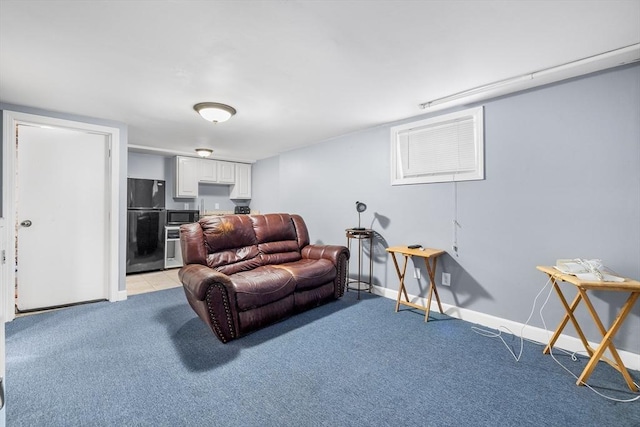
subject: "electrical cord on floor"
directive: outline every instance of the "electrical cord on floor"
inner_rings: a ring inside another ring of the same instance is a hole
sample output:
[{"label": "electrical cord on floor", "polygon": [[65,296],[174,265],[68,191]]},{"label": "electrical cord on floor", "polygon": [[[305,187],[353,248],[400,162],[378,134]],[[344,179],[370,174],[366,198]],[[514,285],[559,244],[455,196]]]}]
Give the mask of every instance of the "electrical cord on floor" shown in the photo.
[{"label": "electrical cord on floor", "polygon": [[[475,332],[483,336],[493,338],[499,338],[516,361],[519,362],[522,354],[524,343],[523,333],[524,329],[532,318],[535,311],[535,307],[538,299],[542,293],[550,283],[550,278],[542,289],[538,293],[536,296],[529,316],[521,328],[519,335],[515,334],[508,328],[504,326],[500,326],[497,333],[479,328],[474,326],[471,329]],[[517,356],[516,355],[506,342],[501,335],[503,330],[515,336],[519,336],[520,340],[520,350]],[[533,340],[525,339],[528,341],[537,344],[543,344]],[[569,354],[575,359],[575,355],[571,355],[571,353],[567,352]]]},{"label": "electrical cord on floor", "polygon": [[[592,391],[601,397],[613,401],[623,403],[628,403],[640,400],[640,395],[634,397],[629,399],[621,399],[615,398],[605,395],[589,385],[585,382],[581,380],[581,384],[585,386]],[[566,367],[557,359],[553,353],[553,349],[551,345],[549,348],[549,353],[555,362],[577,380],[579,380],[579,377]],[[545,329],[550,341],[550,334],[543,316],[542,312],[548,301],[551,294],[550,291],[541,307],[539,312],[541,320]],[[636,387],[640,387],[637,383],[633,382]],[[572,360],[577,360],[572,357]]]},{"label": "electrical cord on floor", "polygon": [[[520,349],[518,355],[512,350],[501,335],[503,330],[515,336],[517,336],[510,329],[504,326],[500,326],[497,333],[473,326],[471,329],[480,335],[491,338],[499,338],[516,361],[519,362],[521,358],[525,340],[540,346],[546,346],[546,344],[533,340],[524,338],[523,333],[524,329],[528,324],[534,313],[538,298],[551,282],[550,277],[545,284],[535,297],[529,316],[521,328],[519,336],[520,340]],[[634,402],[640,400],[640,395],[629,399],[619,399],[604,395],[583,381],[582,384],[598,395],[608,400],[624,403]],[[540,308],[539,312],[544,328],[547,332],[548,342],[550,341],[550,334],[543,316],[542,312],[549,300],[553,290],[552,286]],[[549,353],[554,361],[578,381],[579,377],[566,367],[557,359],[553,353],[552,346],[549,346]],[[570,356],[572,361],[578,361],[577,352],[571,352],[559,348],[558,350]],[[640,387],[637,383],[633,382],[636,387]]]}]

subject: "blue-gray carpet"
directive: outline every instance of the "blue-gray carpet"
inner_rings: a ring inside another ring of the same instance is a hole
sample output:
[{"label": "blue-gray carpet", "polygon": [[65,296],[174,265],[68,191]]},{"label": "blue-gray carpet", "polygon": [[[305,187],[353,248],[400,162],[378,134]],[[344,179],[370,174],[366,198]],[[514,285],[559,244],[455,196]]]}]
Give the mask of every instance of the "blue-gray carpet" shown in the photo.
[{"label": "blue-gray carpet", "polygon": [[[180,288],[133,296],[119,303],[100,302],[19,318],[6,326],[7,383],[7,426],[364,426],[523,426],[640,426],[640,402],[618,403],[603,399],[585,387],[581,387],[537,345],[526,343],[521,361],[517,363],[499,340],[483,337],[473,332],[469,323],[434,313],[425,325],[422,313],[408,309],[394,314],[394,301],[366,294],[359,302],[351,291],[342,299],[299,315],[225,345],[219,342],[189,307]],[[622,399],[634,398],[620,375],[606,364],[600,362],[589,382],[601,392]],[[568,356],[558,356],[574,373],[580,373],[586,361],[572,362]],[[510,336],[512,345],[518,350],[520,341]],[[631,372],[637,383],[638,371]]]}]

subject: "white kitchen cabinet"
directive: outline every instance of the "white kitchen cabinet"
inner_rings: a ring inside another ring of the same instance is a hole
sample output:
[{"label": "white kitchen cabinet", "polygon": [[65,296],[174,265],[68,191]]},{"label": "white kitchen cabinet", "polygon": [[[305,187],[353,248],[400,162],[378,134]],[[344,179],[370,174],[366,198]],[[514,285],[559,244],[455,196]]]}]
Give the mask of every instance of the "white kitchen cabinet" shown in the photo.
[{"label": "white kitchen cabinet", "polygon": [[222,161],[202,159],[198,159],[198,181],[202,183],[219,184],[231,184],[235,183],[235,163]]},{"label": "white kitchen cabinet", "polygon": [[202,159],[189,157],[177,156],[176,161],[174,197],[179,198],[198,198],[198,187],[199,183],[208,184],[213,184],[232,185],[230,198],[235,199],[251,199],[251,165],[224,161]]},{"label": "white kitchen cabinet", "polygon": [[206,183],[218,183],[218,162],[214,160],[198,159],[198,181]]},{"label": "white kitchen cabinet", "polygon": [[232,199],[251,199],[251,164],[237,163],[235,165],[235,184],[231,186],[230,197]]},{"label": "white kitchen cabinet", "polygon": [[187,157],[177,156],[176,161],[175,188],[174,194],[176,198],[196,198],[198,195],[199,166],[198,161],[199,159]]},{"label": "white kitchen cabinet", "polygon": [[229,184],[234,184],[236,181],[236,177],[235,172],[236,168],[236,164],[230,162],[218,161],[217,170],[217,175],[218,183]]}]

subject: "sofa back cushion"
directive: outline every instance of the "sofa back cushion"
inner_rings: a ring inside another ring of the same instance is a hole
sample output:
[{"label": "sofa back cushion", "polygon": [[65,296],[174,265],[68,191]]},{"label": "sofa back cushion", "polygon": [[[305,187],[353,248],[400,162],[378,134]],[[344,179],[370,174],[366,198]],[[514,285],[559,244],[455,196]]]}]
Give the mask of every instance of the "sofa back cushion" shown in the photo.
[{"label": "sofa back cushion", "polygon": [[203,217],[198,223],[181,225],[181,237],[184,261],[188,264],[193,263],[205,264],[214,269],[228,275],[250,270],[265,265],[276,265],[301,260],[301,249],[309,243],[308,232],[302,218],[297,215],[281,214],[266,214],[264,215],[232,215]]},{"label": "sofa back cushion", "polygon": [[227,216],[214,216],[206,217],[200,221],[204,236],[206,249],[209,253],[218,252],[229,249],[234,249],[258,244],[249,215],[229,215]]},{"label": "sofa back cushion", "polygon": [[247,271],[262,265],[259,255],[256,238],[251,221],[247,215],[231,215],[220,217],[213,216],[204,218],[199,222],[203,230],[205,248],[208,254],[206,261],[208,266],[228,275],[243,271]]},{"label": "sofa back cushion", "polygon": [[258,249],[261,254],[263,265],[271,265],[297,261],[301,259],[300,249],[296,229],[290,215],[286,214],[268,214],[262,215],[251,216],[251,218],[258,243]]},{"label": "sofa back cushion", "polygon": [[290,216],[292,220],[296,229],[298,244],[300,250],[306,246],[310,244],[309,236],[308,234],[308,230],[304,221],[300,215],[295,214]]}]

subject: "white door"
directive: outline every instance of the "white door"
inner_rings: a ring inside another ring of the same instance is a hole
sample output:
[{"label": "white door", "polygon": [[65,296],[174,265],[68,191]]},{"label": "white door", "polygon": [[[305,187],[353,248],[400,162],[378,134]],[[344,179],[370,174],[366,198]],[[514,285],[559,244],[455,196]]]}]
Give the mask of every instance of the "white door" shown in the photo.
[{"label": "white door", "polygon": [[[6,411],[4,407],[5,399],[4,393],[5,383],[5,317],[4,312],[6,305],[4,301],[5,292],[0,292],[0,427],[5,427],[6,423]],[[1,289],[5,285],[6,279],[5,273],[6,263],[5,255],[6,253],[4,222],[4,218],[0,218],[0,283],[2,283]]]},{"label": "white door", "polygon": [[106,135],[71,129],[18,124],[16,202],[17,234],[17,310],[29,310],[108,298],[108,276],[107,271],[109,251],[108,228],[109,211],[108,170],[109,139]]}]

